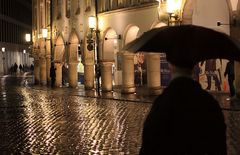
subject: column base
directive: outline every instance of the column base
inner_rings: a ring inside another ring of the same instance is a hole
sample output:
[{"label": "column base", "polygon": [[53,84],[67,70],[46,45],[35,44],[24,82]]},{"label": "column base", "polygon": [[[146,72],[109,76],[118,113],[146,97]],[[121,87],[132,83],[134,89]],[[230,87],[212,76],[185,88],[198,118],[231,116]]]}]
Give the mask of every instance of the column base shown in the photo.
[{"label": "column base", "polygon": [[47,85],[47,81],[41,81],[41,85],[45,85],[43,86]]},{"label": "column base", "polygon": [[136,87],[123,87],[121,91],[121,93],[125,94],[129,94],[137,92],[136,91]]},{"label": "column base", "polygon": [[161,94],[163,90],[161,87],[148,87],[148,95],[155,95],[153,96],[157,95],[156,96]]}]

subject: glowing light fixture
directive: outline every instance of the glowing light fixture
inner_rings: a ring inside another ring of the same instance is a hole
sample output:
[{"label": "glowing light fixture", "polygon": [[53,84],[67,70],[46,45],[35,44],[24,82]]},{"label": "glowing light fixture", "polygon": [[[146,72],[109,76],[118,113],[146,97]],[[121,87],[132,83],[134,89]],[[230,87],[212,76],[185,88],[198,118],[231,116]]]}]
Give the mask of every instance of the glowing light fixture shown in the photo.
[{"label": "glowing light fixture", "polygon": [[179,13],[179,11],[181,8],[182,0],[167,0],[167,13],[175,13],[173,14]]},{"label": "glowing light fixture", "polygon": [[30,42],[31,40],[31,34],[27,34],[29,33],[25,34],[25,38],[26,42]]},{"label": "glowing light fixture", "polygon": [[94,29],[96,26],[96,18],[94,16],[90,16],[88,19],[89,28],[92,29]]},{"label": "glowing light fixture", "polygon": [[5,52],[5,47],[2,47],[2,52]]},{"label": "glowing light fixture", "polygon": [[48,29],[44,28],[42,30],[42,38],[47,38],[48,36]]}]

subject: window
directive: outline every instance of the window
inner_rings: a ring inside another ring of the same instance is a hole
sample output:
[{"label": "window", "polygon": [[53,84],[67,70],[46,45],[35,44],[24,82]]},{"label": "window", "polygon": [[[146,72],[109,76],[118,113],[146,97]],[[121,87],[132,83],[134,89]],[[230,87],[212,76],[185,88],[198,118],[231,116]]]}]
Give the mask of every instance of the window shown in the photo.
[{"label": "window", "polygon": [[80,0],[77,0],[77,8],[75,14],[78,15],[80,14]]},{"label": "window", "polygon": [[61,10],[62,4],[62,0],[57,0],[57,19],[60,19],[61,17]]},{"label": "window", "polygon": [[50,15],[51,12],[50,11],[51,7],[50,9],[51,5],[50,3],[52,2],[48,1],[47,0],[46,7],[46,24],[47,26],[51,24],[50,23],[51,18],[50,20],[51,14]]},{"label": "window", "polygon": [[69,18],[70,18],[71,12],[71,0],[66,0],[66,17]]}]

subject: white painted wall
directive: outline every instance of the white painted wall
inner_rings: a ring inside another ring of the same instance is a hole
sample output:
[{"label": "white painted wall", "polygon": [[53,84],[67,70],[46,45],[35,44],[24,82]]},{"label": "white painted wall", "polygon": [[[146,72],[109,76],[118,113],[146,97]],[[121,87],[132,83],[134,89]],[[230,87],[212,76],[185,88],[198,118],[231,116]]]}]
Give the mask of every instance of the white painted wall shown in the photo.
[{"label": "white painted wall", "polygon": [[114,29],[117,33],[118,34],[124,35],[126,30],[129,25],[134,25],[138,27],[139,27],[140,34],[151,29],[152,24],[158,20],[158,13],[157,6],[153,6],[151,7],[138,9],[122,11],[123,12],[117,12],[109,14],[100,14],[99,17],[103,22],[103,30],[104,30],[110,27],[110,28]]},{"label": "white painted wall", "polygon": [[229,17],[229,12],[226,0],[196,0],[196,3],[194,4],[193,19],[193,24],[215,29],[225,33],[228,34],[230,34],[230,30],[229,25],[217,26],[217,21],[221,21],[221,23],[228,23],[230,22]]}]

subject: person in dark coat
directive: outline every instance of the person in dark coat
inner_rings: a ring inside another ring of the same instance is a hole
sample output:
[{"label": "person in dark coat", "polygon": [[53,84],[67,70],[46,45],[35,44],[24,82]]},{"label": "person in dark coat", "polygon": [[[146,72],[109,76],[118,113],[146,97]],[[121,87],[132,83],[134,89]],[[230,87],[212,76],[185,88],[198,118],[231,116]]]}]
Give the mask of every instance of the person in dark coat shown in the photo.
[{"label": "person in dark coat", "polygon": [[202,89],[200,84],[196,81],[192,79],[192,73],[193,65],[188,68],[184,66],[177,67],[177,66],[171,64],[172,79],[168,87],[164,90],[162,94],[158,96],[154,102],[150,111],[145,121],[142,136],[142,145],[140,151],[140,155],[201,155],[205,154],[210,155],[227,155],[226,142],[226,127],[223,114],[217,100],[206,91]]},{"label": "person in dark coat", "polygon": [[55,86],[56,76],[56,69],[53,64],[52,64],[50,68],[50,72],[51,82],[51,87],[54,87]]},{"label": "person in dark coat", "polygon": [[226,68],[224,74],[225,77],[228,76],[228,83],[230,91],[230,95],[232,98],[235,94],[234,81],[235,77],[234,70],[234,62],[235,61],[231,60],[227,63]]}]

